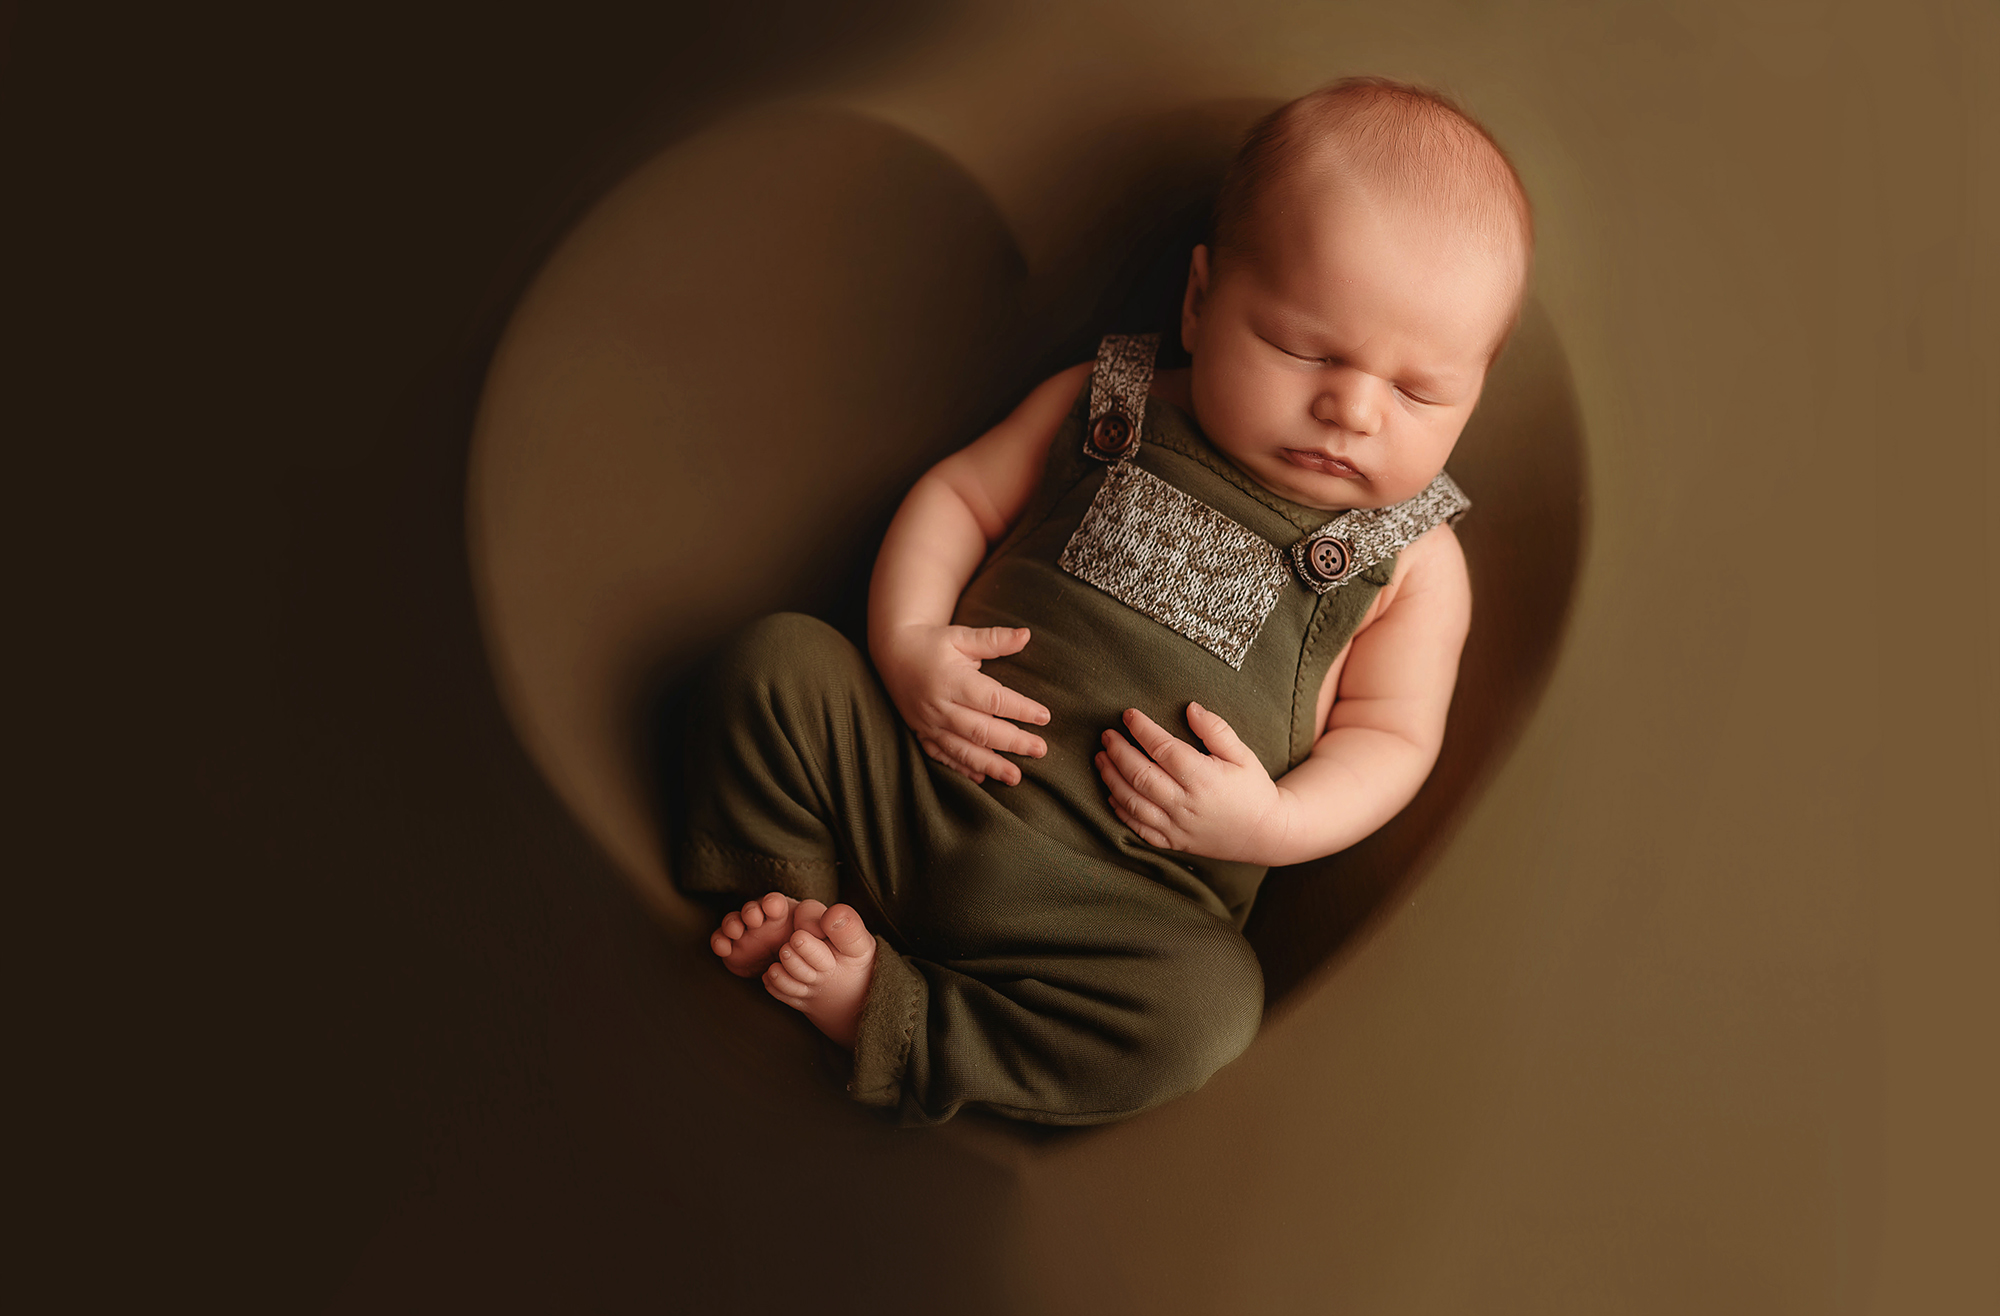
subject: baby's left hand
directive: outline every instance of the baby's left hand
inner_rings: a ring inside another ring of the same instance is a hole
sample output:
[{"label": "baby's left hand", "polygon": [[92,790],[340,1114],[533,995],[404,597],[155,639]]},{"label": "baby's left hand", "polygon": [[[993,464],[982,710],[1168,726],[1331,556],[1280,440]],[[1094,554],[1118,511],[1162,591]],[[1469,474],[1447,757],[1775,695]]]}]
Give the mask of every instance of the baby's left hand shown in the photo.
[{"label": "baby's left hand", "polygon": [[1093,760],[1108,788],[1114,813],[1148,844],[1217,859],[1250,862],[1283,848],[1288,803],[1281,788],[1223,718],[1192,702],[1187,711],[1188,722],[1210,752],[1206,755],[1174,736],[1135,708],[1125,711],[1125,725],[1144,753],[1113,729],[1103,732],[1104,749]]}]

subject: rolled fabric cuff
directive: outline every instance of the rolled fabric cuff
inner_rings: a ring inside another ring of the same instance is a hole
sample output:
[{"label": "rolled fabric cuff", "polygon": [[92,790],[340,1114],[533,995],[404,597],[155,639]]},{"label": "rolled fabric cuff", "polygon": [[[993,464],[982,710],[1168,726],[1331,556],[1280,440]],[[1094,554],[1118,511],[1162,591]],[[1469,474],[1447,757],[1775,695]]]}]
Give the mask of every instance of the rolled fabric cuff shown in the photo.
[{"label": "rolled fabric cuff", "polygon": [[876,936],[877,952],[868,996],[858,1022],[849,1092],[857,1102],[876,1107],[895,1107],[901,1104],[903,1079],[909,1063],[915,1032],[925,1017],[928,1000],[928,984],[922,975],[881,937]]},{"label": "rolled fabric cuff", "polygon": [[748,900],[774,890],[800,900],[815,899],[830,904],[838,899],[838,864],[813,858],[786,859],[733,846],[702,833],[691,832],[684,835],[675,855],[674,882],[683,893],[691,895],[724,895]]}]

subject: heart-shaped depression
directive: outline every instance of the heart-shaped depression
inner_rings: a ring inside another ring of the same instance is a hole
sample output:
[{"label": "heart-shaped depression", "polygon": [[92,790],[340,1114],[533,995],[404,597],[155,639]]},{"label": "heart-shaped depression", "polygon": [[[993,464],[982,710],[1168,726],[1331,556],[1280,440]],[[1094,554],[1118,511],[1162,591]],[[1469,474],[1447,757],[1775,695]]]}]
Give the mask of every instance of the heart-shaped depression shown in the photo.
[{"label": "heart-shaped depression", "polygon": [[[516,310],[490,372],[475,439],[469,495],[472,558],[486,634],[508,711],[542,771],[660,915],[700,955],[711,917],[674,893],[666,876],[650,736],[681,675],[724,636],[759,613],[788,608],[854,622],[873,549],[896,502],[920,470],[994,421],[1039,377],[1089,356],[1098,333],[1168,326],[1190,246],[1235,136],[1262,106],[1238,102],[1191,108],[1083,145],[1050,180],[1075,233],[1033,278],[993,202],[951,158],[895,127],[851,114],[797,109],[748,115],[653,158],[604,199],[562,244]],[[1551,667],[1582,549],[1583,445],[1563,354],[1547,318],[1532,301],[1450,465],[1478,506],[1459,528],[1472,570],[1477,609],[1441,760],[1421,794],[1394,822],[1344,854],[1270,875],[1247,931],[1265,966],[1270,1001],[1282,1006],[1423,866],[1526,721]]]}]

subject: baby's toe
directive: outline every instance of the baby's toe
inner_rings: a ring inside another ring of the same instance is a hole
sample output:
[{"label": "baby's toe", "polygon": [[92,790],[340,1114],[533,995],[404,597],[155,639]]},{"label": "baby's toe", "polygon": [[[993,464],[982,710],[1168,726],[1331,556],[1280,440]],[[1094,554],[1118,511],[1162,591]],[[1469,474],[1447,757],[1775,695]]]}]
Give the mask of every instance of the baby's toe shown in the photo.
[{"label": "baby's toe", "polygon": [[770,993],[790,1003],[802,1001],[810,995],[810,988],[793,977],[781,963],[773,963],[763,974],[764,984]]},{"label": "baby's toe", "polygon": [[769,919],[782,918],[792,906],[791,900],[782,893],[773,891],[767,894],[757,903],[763,915]]},{"label": "baby's toe", "polygon": [[836,957],[826,941],[808,931],[794,931],[785,948],[813,969],[824,972],[834,969],[837,963]]},{"label": "baby's toe", "polygon": [[740,912],[740,919],[744,926],[751,929],[759,928],[765,920],[765,913],[761,901],[750,901],[743,905]]},{"label": "baby's toe", "polygon": [[725,957],[732,953],[735,947],[734,940],[719,930],[712,935],[710,943],[712,951],[717,955]]},{"label": "baby's toe", "polygon": [[786,971],[799,982],[810,985],[819,979],[819,971],[806,961],[792,945],[788,943],[779,947],[778,959]]},{"label": "baby's toe", "polygon": [[833,907],[824,921],[824,935],[831,944],[831,949],[844,956],[857,957],[873,952],[874,941],[857,912],[850,906],[842,904]]},{"label": "baby's toe", "polygon": [[746,933],[746,925],[737,913],[730,913],[722,919],[719,929],[719,934],[727,937],[732,941],[739,939]]}]

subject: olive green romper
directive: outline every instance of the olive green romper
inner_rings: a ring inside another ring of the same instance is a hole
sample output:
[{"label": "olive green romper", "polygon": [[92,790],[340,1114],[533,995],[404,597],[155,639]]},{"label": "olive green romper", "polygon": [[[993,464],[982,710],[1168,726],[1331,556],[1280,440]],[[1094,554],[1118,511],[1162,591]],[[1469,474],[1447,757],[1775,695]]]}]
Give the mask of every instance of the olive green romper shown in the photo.
[{"label": "olive green romper", "polygon": [[1051,710],[1043,759],[1019,758],[1020,784],[975,783],[927,759],[861,652],[825,623],[789,613],[760,620],[719,654],[697,695],[688,743],[684,825],[677,831],[676,881],[688,894],[740,901],[769,892],[856,904],[879,937],[876,967],[855,1047],[851,1093],[914,1124],[941,1122],[967,1104],[1050,1125],[1119,1120],[1193,1089],[1249,1045],[1262,1017],[1262,972],[1240,932],[1265,869],[1149,847],[1115,817],[1093,762],[1101,733],[1134,707],[1195,745],[1184,711],[1195,700],[1224,717],[1276,779],[1304,759],[1314,743],[1316,699],[1326,671],[1393,570],[1397,550],[1468,505],[1447,475],[1406,504],[1334,518],[1263,490],[1212,447],[1186,413],[1148,394],[1156,337],[1107,337],[1090,382],[1054,439],[1045,474],[1022,517],[966,588],[953,621],[963,625],[1030,627],[1027,648],[981,670]]}]

